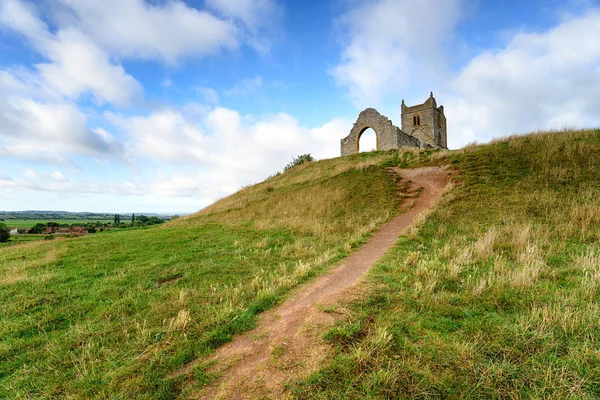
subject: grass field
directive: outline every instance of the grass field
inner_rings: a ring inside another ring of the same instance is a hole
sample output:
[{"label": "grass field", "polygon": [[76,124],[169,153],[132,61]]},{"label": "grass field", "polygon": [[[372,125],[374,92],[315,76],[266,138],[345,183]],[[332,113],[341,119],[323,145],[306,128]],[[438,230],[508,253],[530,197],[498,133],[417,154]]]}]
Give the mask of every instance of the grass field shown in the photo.
[{"label": "grass field", "polygon": [[110,232],[79,238],[34,243],[4,248],[0,252],[0,375],[0,398],[173,398],[179,393],[181,380],[169,378],[169,374],[191,360],[208,354],[234,334],[253,327],[256,314],[280,301],[292,287],[322,272],[362,242],[370,232],[395,212],[398,202],[393,183],[380,165],[395,158],[397,153],[361,155],[346,159],[331,160],[303,166],[257,186],[247,188],[201,213],[154,228]]},{"label": "grass field", "polygon": [[59,224],[70,224],[68,225],[76,224],[85,225],[91,222],[111,223],[115,222],[111,219],[103,219],[105,220],[91,219],[89,220],[83,219],[22,219],[6,219],[2,222],[10,228],[29,228],[33,227],[36,223],[41,223],[45,224],[49,222],[55,222]]},{"label": "grass field", "polygon": [[9,240],[8,242],[0,243],[0,248],[15,245],[38,241],[43,240],[46,235],[27,234],[27,235],[23,234],[21,235],[12,235]]},{"label": "grass field", "polygon": [[438,153],[416,163],[452,164],[460,173],[456,186],[419,229],[402,238],[394,249],[379,263],[361,289],[364,296],[349,306],[351,317],[325,335],[337,350],[337,358],[307,380],[293,387],[295,397],[306,399],[406,398],[478,398],[600,399],[600,305],[600,130],[536,135],[499,140],[489,145],[471,147],[462,151]]},{"label": "grass field", "polygon": [[369,153],[308,164],[241,191],[196,214],[153,228],[107,232],[87,237],[10,246],[0,251],[0,398],[59,398],[164,399],[181,397],[186,378],[170,376],[189,360],[201,360],[235,334],[254,327],[256,314],[282,301],[293,287],[325,271],[367,239],[371,231],[394,214],[398,204],[393,181],[385,174],[385,166],[450,165],[457,170],[456,185],[437,208],[379,262],[360,288],[361,296],[348,306],[348,319],[324,335],[334,347],[337,355],[307,380],[289,386],[293,398],[600,398],[600,355],[597,344],[600,334],[600,130],[530,135],[454,151],[413,150]]}]

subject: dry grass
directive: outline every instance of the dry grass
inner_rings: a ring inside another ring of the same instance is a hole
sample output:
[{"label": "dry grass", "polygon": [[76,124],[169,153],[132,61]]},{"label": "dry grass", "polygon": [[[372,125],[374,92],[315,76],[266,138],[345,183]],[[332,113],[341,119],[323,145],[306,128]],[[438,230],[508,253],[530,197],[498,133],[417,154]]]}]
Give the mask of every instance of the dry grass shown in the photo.
[{"label": "dry grass", "polygon": [[[398,152],[376,152],[365,154],[361,157],[348,157],[303,164],[256,185],[247,187],[232,195],[218,201],[197,213],[174,222],[176,225],[181,224],[188,220],[194,220],[201,216],[211,215],[245,209],[250,205],[269,199],[273,192],[286,191],[292,188],[323,181],[350,171],[362,171],[373,166],[378,166],[397,157]],[[309,196],[303,206],[314,204],[317,209],[325,206],[321,203],[327,202],[329,196],[321,196],[317,193],[307,193],[303,194]],[[294,198],[291,203],[289,197],[282,196],[274,203],[277,209],[276,214],[280,216],[285,215],[280,208],[287,208],[291,204],[295,204],[298,198]],[[248,214],[238,214],[231,218],[240,218],[248,217],[250,212],[259,210],[246,210]],[[330,201],[339,200],[339,193],[333,192]],[[288,217],[297,225],[302,224],[294,220],[296,215]],[[295,207],[303,212],[312,208]]]},{"label": "dry grass", "polygon": [[32,242],[6,248],[0,252],[0,287],[13,285],[19,282],[46,283],[52,278],[53,274],[44,268],[53,263],[62,255],[67,251],[66,247],[51,243]]},{"label": "dry grass", "polygon": [[[600,130],[585,131],[538,132],[531,135],[502,138],[482,146],[472,145],[455,152],[439,152],[427,158],[419,157],[418,165],[452,163],[459,171],[457,187],[378,265],[365,288],[371,295],[354,303],[352,320],[336,328],[335,344],[341,350],[331,364],[296,387],[296,394],[301,398],[321,399],[336,397],[403,398],[512,398],[591,399],[600,397],[600,352],[596,343],[600,334],[600,307],[597,302],[600,282]],[[385,327],[391,338],[385,351],[369,356],[368,346]]]}]

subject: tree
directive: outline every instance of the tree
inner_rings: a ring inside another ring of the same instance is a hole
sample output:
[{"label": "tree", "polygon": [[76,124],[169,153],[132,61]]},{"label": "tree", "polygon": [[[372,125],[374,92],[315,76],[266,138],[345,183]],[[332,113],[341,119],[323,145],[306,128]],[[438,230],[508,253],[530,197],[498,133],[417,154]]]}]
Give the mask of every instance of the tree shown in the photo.
[{"label": "tree", "polygon": [[135,215],[134,213],[132,214],[131,225],[133,226],[135,222]]},{"label": "tree", "polygon": [[165,221],[156,216],[151,216],[148,221],[147,224],[149,225],[153,225],[160,224],[164,222]]},{"label": "tree", "polygon": [[286,171],[294,167],[305,163],[314,161],[314,158],[309,154],[303,154],[296,157],[294,157],[292,161],[284,167],[284,171]]},{"label": "tree", "polygon": [[10,237],[10,232],[6,225],[4,223],[0,223],[0,243],[3,242],[8,242],[8,241]]},{"label": "tree", "polygon": [[46,224],[40,223],[38,223],[33,226],[33,227],[29,229],[29,233],[32,234],[39,234],[43,233],[46,229]]},{"label": "tree", "polygon": [[114,223],[115,225],[119,225],[120,223],[120,216],[119,214],[115,214],[114,219]]}]

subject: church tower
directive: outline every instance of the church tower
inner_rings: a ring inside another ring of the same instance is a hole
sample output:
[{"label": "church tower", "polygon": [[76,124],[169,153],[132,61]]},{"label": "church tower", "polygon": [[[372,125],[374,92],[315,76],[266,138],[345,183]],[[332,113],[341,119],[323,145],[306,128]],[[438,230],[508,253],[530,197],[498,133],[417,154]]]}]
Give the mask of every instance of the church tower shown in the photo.
[{"label": "church tower", "polygon": [[421,142],[429,144],[437,148],[443,148],[447,149],[447,135],[446,118],[444,114],[444,109],[442,105],[438,107],[431,91],[430,97],[422,104],[411,106],[406,106],[403,99],[401,107],[401,129],[406,133],[420,140]]}]

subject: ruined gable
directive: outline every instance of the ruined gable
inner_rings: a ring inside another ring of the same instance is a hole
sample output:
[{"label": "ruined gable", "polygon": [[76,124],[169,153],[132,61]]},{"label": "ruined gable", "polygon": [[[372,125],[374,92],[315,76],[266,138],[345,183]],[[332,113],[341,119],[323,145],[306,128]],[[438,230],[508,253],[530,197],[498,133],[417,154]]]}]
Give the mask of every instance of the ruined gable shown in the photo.
[{"label": "ruined gable", "polygon": [[409,107],[402,102],[401,129],[396,126],[386,117],[382,115],[374,108],[367,108],[361,112],[349,135],[341,140],[341,156],[359,153],[360,138],[366,129],[371,128],[375,132],[377,139],[377,150],[388,150],[406,147],[421,148],[447,148],[446,120],[443,106],[438,107],[432,92],[430,98],[422,104]]}]

